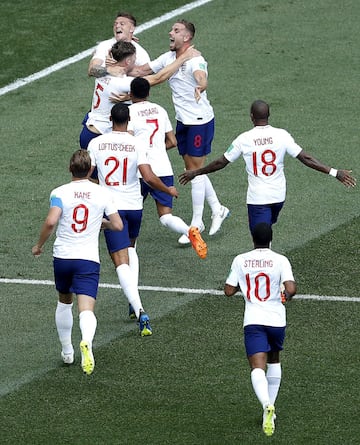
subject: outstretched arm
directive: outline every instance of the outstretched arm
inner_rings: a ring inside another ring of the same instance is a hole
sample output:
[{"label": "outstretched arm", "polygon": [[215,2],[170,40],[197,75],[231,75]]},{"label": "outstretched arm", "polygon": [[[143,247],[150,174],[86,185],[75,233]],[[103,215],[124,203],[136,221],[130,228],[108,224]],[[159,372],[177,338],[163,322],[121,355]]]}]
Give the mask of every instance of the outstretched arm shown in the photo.
[{"label": "outstretched arm", "polygon": [[183,63],[192,58],[200,55],[201,53],[192,46],[190,46],[185,52],[178,57],[170,64],[166,66],[156,73],[145,77],[149,82],[151,86],[156,85],[165,81],[171,77],[180,67]]},{"label": "outstretched arm", "polygon": [[324,164],[315,158],[310,154],[302,150],[296,158],[308,167],[326,174],[329,174],[335,177],[347,187],[355,187],[356,183],[356,179],[351,175],[352,170],[337,170],[329,167]]},{"label": "outstretched arm", "polygon": [[213,161],[207,165],[199,169],[195,170],[188,170],[183,173],[179,175],[179,180],[180,184],[184,185],[191,181],[195,177],[204,174],[212,173],[225,167],[229,164],[229,161],[225,158],[224,154],[223,156]]}]

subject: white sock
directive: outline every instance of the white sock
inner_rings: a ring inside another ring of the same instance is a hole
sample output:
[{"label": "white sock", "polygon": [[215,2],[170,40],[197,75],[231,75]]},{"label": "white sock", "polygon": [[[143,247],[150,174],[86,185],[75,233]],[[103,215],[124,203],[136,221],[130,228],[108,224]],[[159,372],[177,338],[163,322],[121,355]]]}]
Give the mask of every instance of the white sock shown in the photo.
[{"label": "white sock", "polygon": [[204,208],[205,194],[205,175],[200,175],[191,180],[191,186],[192,186],[191,190],[193,211],[191,226],[201,227]]},{"label": "white sock", "polygon": [[254,368],[251,373],[251,380],[254,391],[263,408],[270,403],[270,400],[267,379],[265,375],[265,371],[259,368]]},{"label": "white sock", "polygon": [[86,311],[82,311],[79,315],[79,325],[82,335],[82,340],[89,342],[91,348],[95,334],[97,326],[97,320],[95,315],[93,311],[88,310],[84,310]]},{"label": "white sock", "polygon": [[267,367],[266,377],[268,382],[268,389],[270,398],[270,402],[274,405],[277,397],[280,386],[282,373],[281,364],[279,363],[276,363],[272,364],[268,364]]},{"label": "white sock", "polygon": [[123,264],[115,268],[119,279],[120,285],[123,291],[129,302],[132,306],[135,312],[137,318],[139,318],[140,310],[143,309],[139,293],[138,288],[135,284],[135,280],[134,280],[132,272],[128,264]]},{"label": "white sock", "polygon": [[136,287],[138,286],[139,276],[139,259],[137,254],[136,247],[129,247],[128,250],[129,262],[129,266],[133,274],[133,275],[135,282]]},{"label": "white sock", "polygon": [[162,215],[159,219],[161,224],[165,227],[166,227],[175,232],[183,234],[187,236],[190,227],[179,217],[175,216],[171,214],[164,214],[166,215]]},{"label": "white sock", "polygon": [[207,175],[204,175],[205,181],[205,198],[209,205],[212,211],[212,214],[216,214],[220,213],[221,204],[218,198],[214,188],[210,180]]},{"label": "white sock", "polygon": [[65,304],[58,301],[55,314],[55,322],[58,334],[59,339],[62,346],[62,351],[66,354],[72,353],[73,349],[71,335],[72,337],[73,317],[72,308],[74,304]]}]

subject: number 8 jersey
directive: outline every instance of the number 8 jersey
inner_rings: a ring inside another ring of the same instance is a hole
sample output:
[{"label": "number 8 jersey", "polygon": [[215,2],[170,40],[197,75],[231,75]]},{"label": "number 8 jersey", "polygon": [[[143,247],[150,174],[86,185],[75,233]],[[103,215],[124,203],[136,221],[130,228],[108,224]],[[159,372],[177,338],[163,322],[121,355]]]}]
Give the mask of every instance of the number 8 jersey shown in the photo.
[{"label": "number 8 jersey", "polygon": [[248,177],[247,204],[263,205],[284,202],[286,195],[286,181],[284,173],[284,158],[286,153],[295,158],[298,156],[302,149],[294,140],[292,136],[284,129],[276,128],[269,125],[257,126],[250,130],[239,135],[232,143],[224,154],[225,158],[232,163],[242,155],[246,165],[246,169]]},{"label": "number 8 jersey", "polygon": [[103,214],[110,215],[118,211],[110,193],[102,187],[86,179],[71,182],[53,190],[50,195],[50,207],[56,206],[62,209],[62,213],[58,225],[56,233],[56,239],[53,248],[53,256],[57,258],[66,259],[82,259],[100,263],[98,243]]}]

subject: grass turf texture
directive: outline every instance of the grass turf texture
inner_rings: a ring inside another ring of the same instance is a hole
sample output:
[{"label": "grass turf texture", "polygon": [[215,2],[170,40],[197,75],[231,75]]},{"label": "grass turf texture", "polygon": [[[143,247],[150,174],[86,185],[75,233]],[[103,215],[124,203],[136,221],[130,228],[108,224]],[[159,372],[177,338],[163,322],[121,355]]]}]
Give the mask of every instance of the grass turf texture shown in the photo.
[{"label": "grass turf texture", "polygon": [[[280,444],[356,444],[360,431],[353,409],[359,404],[356,376],[359,368],[357,331],[359,316],[359,303],[294,301],[288,308],[288,335],[283,356],[284,377],[277,405],[278,419],[274,438],[267,439],[260,430],[261,409],[252,391],[242,343],[242,300],[182,293],[143,292],[143,302],[153,321],[154,333],[151,339],[139,339],[134,323],[127,322],[127,304],[118,290],[101,288],[97,304],[98,328],[95,344],[96,369],[90,380],[81,374],[79,363],[73,368],[62,368],[53,318],[56,298],[53,287],[0,284],[1,314],[0,330],[3,350],[0,410],[2,444],[73,443],[132,444],[145,437],[149,444],[249,444],[273,441]],[[358,84],[356,50],[359,39],[358,2],[346,1],[339,12],[338,2],[322,0],[313,4],[299,1],[287,2],[241,1],[234,6],[234,1],[216,1],[183,15],[197,25],[197,45],[209,61],[210,74],[209,95],[216,112],[216,135],[211,160],[220,155],[239,132],[251,128],[248,112],[251,101],[259,97],[271,102],[271,124],[287,128],[304,148],[334,167],[352,168],[359,177],[359,155],[356,117]],[[43,257],[32,259],[31,249],[48,209],[49,190],[70,179],[67,170],[69,156],[76,150],[81,121],[90,103],[94,80],[86,78],[87,59],[0,98],[2,153],[0,276],[7,278],[52,279],[50,241]],[[347,190],[334,179],[305,168],[297,160],[287,159],[288,198],[275,230],[274,249],[289,256],[302,294],[359,296],[359,189]],[[160,227],[152,201],[145,202],[144,221],[138,247],[141,268],[140,285],[221,289],[234,255],[251,247],[245,208],[246,178],[241,160],[211,177],[221,200],[233,212],[216,238],[204,236],[209,246],[208,258],[201,262],[191,249],[177,246],[177,235]],[[7,9],[31,35],[20,39],[14,30],[6,28],[12,17],[2,14],[0,27],[6,31],[16,56],[9,57],[2,72],[2,86],[94,45],[97,40],[110,37],[113,17],[119,6],[109,1],[96,6],[78,1],[71,5],[36,2],[49,12],[46,20],[31,3],[9,4]],[[135,2],[122,2],[121,9],[131,10],[142,23],[186,2]],[[154,57],[168,48],[167,33],[173,19],[140,35],[142,43]],[[181,193],[173,212],[190,221],[190,187],[179,187]],[[174,116],[167,85],[153,88],[151,98],[165,106]],[[118,283],[102,243],[102,282]],[[170,153],[176,175],[184,167],[175,150]],[[78,324],[75,319],[74,344],[79,342]],[[87,11],[74,24],[75,10]],[[206,208],[204,222],[210,227],[210,214]],[[36,43],[38,37],[47,36],[46,45]],[[46,29],[36,33],[38,19]],[[32,50],[21,54],[30,39]],[[99,20],[94,13],[97,7],[103,11]]]}]

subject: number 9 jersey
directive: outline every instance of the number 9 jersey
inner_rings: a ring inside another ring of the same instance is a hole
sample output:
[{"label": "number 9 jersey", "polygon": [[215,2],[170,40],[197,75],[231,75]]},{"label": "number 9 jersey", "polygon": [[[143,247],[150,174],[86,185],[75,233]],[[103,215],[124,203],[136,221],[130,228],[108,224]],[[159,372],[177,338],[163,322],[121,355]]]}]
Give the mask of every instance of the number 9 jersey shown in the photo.
[{"label": "number 9 jersey", "polygon": [[109,191],[87,179],[83,179],[70,182],[53,190],[50,195],[50,207],[58,207],[62,209],[62,213],[58,225],[56,233],[56,239],[53,248],[53,256],[57,258],[66,259],[82,259],[92,261],[99,263],[99,234],[104,213],[108,215],[118,212],[116,206]]}]

